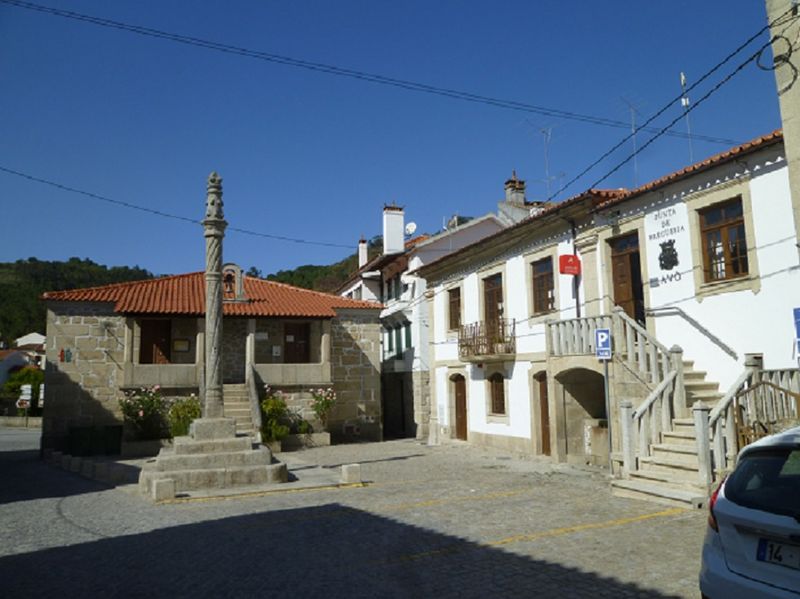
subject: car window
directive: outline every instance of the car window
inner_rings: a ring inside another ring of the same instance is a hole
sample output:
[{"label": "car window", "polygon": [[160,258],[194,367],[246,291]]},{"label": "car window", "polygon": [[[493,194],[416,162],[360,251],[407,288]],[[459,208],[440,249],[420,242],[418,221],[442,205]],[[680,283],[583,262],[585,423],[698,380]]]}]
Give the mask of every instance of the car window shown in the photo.
[{"label": "car window", "polygon": [[725,498],[742,506],[778,514],[793,516],[800,519],[800,461],[800,449],[779,448],[781,449],[767,449],[750,453],[743,456],[734,471],[725,483]]}]

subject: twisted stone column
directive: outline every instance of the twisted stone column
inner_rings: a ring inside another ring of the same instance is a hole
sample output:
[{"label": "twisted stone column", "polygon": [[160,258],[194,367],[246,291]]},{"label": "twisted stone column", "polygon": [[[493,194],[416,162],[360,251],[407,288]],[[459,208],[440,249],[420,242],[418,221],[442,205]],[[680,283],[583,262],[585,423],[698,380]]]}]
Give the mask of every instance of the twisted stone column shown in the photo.
[{"label": "twisted stone column", "polygon": [[222,358],[221,351],[223,324],[222,259],[222,242],[227,222],[223,219],[222,180],[215,171],[208,178],[207,187],[206,212],[203,224],[206,243],[206,257],[205,280],[206,284],[205,321],[205,392],[202,417],[207,418],[223,418]]}]

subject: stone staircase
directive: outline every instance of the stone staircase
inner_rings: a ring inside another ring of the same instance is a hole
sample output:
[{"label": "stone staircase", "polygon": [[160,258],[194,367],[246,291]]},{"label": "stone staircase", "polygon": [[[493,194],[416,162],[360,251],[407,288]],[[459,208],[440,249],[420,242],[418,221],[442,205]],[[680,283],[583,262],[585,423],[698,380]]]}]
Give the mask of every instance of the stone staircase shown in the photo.
[{"label": "stone staircase", "polygon": [[[709,492],[700,484],[696,437],[693,418],[673,418],[672,430],[661,433],[660,442],[650,444],[650,456],[639,457],[637,470],[631,472],[629,479],[616,479],[612,481],[612,493],[617,496],[638,498],[671,505],[703,507]],[[693,370],[693,362],[684,360],[684,386],[689,407],[700,400],[712,408],[722,397],[718,383],[706,380],[706,372]]]},{"label": "stone staircase", "polygon": [[236,423],[236,434],[254,436],[256,432],[253,423],[248,389],[246,384],[225,384],[223,387],[223,412],[225,417],[234,419]]}]

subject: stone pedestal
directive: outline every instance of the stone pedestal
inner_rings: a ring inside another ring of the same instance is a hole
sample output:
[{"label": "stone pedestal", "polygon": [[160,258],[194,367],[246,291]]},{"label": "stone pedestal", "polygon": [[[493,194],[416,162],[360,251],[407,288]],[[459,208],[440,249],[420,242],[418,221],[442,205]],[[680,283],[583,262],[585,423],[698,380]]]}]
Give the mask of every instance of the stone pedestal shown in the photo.
[{"label": "stone pedestal", "polygon": [[252,486],[286,482],[288,478],[286,464],[273,462],[272,452],[268,448],[257,445],[251,436],[235,436],[235,420],[222,418],[200,418],[192,424],[189,436],[174,438],[173,447],[163,449],[156,458],[147,462],[142,469],[139,480],[140,492],[157,501],[168,499],[165,495],[173,486],[159,481],[170,480],[174,483],[174,494],[230,488],[240,486]]}]

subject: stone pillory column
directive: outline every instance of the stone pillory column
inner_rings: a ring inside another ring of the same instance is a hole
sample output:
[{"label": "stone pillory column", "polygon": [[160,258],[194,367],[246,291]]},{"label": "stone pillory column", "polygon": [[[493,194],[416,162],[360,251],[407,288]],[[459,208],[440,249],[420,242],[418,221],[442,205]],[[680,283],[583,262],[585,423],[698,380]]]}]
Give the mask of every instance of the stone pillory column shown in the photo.
[{"label": "stone pillory column", "polygon": [[206,285],[205,320],[205,394],[203,406],[203,418],[223,418],[223,399],[221,345],[223,320],[222,315],[223,304],[222,281],[222,242],[227,222],[223,219],[222,180],[215,171],[208,177],[205,220],[203,222],[206,245],[206,258],[205,279]]}]

